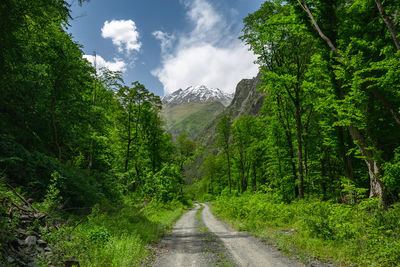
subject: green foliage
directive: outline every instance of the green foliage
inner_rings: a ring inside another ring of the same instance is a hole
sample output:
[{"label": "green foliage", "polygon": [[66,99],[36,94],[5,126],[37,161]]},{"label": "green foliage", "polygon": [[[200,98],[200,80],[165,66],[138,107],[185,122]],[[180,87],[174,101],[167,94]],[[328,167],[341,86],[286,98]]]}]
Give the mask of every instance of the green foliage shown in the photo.
[{"label": "green foliage", "polygon": [[400,260],[398,253],[393,252],[400,248],[399,235],[400,210],[398,205],[391,206],[388,210],[384,209],[379,199],[371,199],[363,200],[357,205],[338,204],[311,199],[307,199],[287,204],[274,201],[272,195],[256,193],[258,194],[245,194],[239,197],[227,196],[217,197],[213,209],[219,217],[232,223],[239,229],[252,232],[259,236],[273,241],[288,254],[294,251],[303,255],[311,255],[326,261],[331,261],[339,265],[376,266],[395,266]]},{"label": "green foliage", "polygon": [[[58,244],[54,248],[56,251],[54,261],[59,262],[66,258],[72,258],[76,259],[84,266],[136,266],[143,262],[150,254],[147,245],[158,240],[173,224],[182,214],[182,205],[176,202],[166,203],[161,203],[154,200],[146,206],[132,205],[112,205],[106,204],[94,206],[86,221],[76,227],[62,228],[56,231],[50,232],[47,236],[47,240],[54,244]],[[125,198],[127,203],[132,203],[132,199]]]},{"label": "green foliage", "polygon": [[169,164],[163,167],[160,171],[155,174],[151,173],[148,174],[147,179],[145,192],[146,192],[149,199],[153,198],[159,201],[163,202],[167,202],[177,199],[182,200],[183,197],[181,193],[182,191],[183,178],[180,169],[177,165]]},{"label": "green foliage", "polygon": [[[387,204],[394,203],[399,200],[400,189],[398,185],[398,155],[400,122],[398,85],[399,53],[393,45],[393,40],[374,1],[355,1],[350,3],[340,0],[327,3],[319,1],[278,1],[267,1],[255,12],[245,18],[242,39],[256,55],[261,75],[259,89],[265,92],[264,105],[257,118],[242,116],[232,123],[228,116],[223,116],[217,126],[215,160],[211,157],[204,161],[201,186],[204,192],[219,195],[226,185],[241,193],[260,189],[274,196],[276,200],[288,202],[307,196],[340,202],[358,203],[364,196],[379,197]],[[390,21],[399,7],[398,3],[391,1],[384,3],[384,9],[389,11]],[[225,169],[219,172],[215,171],[217,160],[225,161]],[[309,6],[311,12],[305,13]],[[315,20],[310,20],[311,14]]]},{"label": "green foliage", "polygon": [[224,107],[220,102],[214,102],[210,103],[187,103],[179,105],[165,106],[163,108],[161,115],[166,124],[165,126],[166,130],[176,137],[180,134],[186,133],[188,137],[193,139],[197,137],[199,133],[200,133],[216,118],[218,114],[223,111]]},{"label": "green foliage", "polygon": [[[50,0],[26,1],[6,0],[0,3],[0,29],[3,33],[0,37],[0,147],[1,202],[5,193],[13,195],[2,187],[7,183],[16,188],[27,199],[34,200],[34,206],[65,222],[64,226],[56,231],[50,221],[45,229],[53,230],[47,236],[49,243],[54,249],[52,263],[62,265],[63,258],[76,257],[83,266],[127,266],[138,265],[147,254],[146,245],[157,240],[181,214],[183,203],[190,205],[190,200],[182,193],[183,181],[182,172],[184,163],[192,157],[195,146],[193,141],[184,138],[177,146],[163,129],[160,114],[162,101],[138,81],[126,86],[120,74],[106,69],[96,70],[83,56],[82,46],[75,42],[68,32],[71,5],[66,1]],[[0,238],[3,244],[13,237],[5,232],[12,230],[5,210],[0,209]],[[134,206],[145,201],[160,203],[146,208]],[[79,222],[74,220],[76,215],[86,215],[93,206],[93,212]],[[109,208],[102,205],[114,205]],[[27,225],[28,231],[33,228]],[[132,194],[134,198],[127,200]]]},{"label": "green foliage", "polygon": [[385,184],[388,191],[394,194],[397,193],[398,195],[393,197],[398,198],[400,198],[400,148],[395,149],[395,155],[392,161],[390,162],[385,163],[384,170],[385,168],[385,175],[382,179]]},{"label": "green foliage", "polygon": [[54,172],[53,172],[51,176],[52,178],[50,181],[45,197],[42,203],[41,202],[43,209],[47,212],[52,213],[57,211],[62,201],[62,197],[60,196],[59,183],[60,179],[62,179],[61,174],[56,171]]},{"label": "green foliage", "polygon": [[95,245],[99,246],[103,246],[108,242],[110,238],[110,234],[106,228],[102,226],[98,226],[96,227],[91,229],[88,233],[88,240]]}]

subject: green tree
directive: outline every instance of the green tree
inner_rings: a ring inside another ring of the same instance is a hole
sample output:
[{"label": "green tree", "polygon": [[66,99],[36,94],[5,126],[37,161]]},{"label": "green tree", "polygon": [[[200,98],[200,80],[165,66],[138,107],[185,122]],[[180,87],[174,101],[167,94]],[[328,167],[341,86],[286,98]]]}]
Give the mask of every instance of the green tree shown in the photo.
[{"label": "green tree", "polygon": [[[386,196],[385,189],[381,178],[384,174],[381,164],[393,157],[393,149],[398,146],[398,142],[391,140],[394,136],[386,134],[386,131],[398,132],[399,126],[399,113],[394,107],[398,105],[399,99],[395,89],[398,85],[391,84],[388,88],[388,81],[393,81],[392,76],[398,70],[392,67],[398,64],[398,51],[393,33],[397,30],[391,23],[379,0],[374,2],[355,1],[345,9],[340,9],[335,5],[324,5],[312,2],[313,8],[308,7],[311,1],[293,1],[293,5],[306,14],[314,27],[318,35],[326,44],[326,48],[332,51],[334,56],[337,60],[332,62],[336,83],[338,99],[334,107],[338,115],[338,124],[347,128],[362,157],[368,169],[370,180],[370,197],[381,197],[385,202]],[[323,24],[326,20],[324,12],[319,11],[323,9],[333,10],[338,22],[335,26],[337,34],[331,34],[332,30],[331,25]],[[385,8],[390,11],[399,7],[397,2],[388,1]],[[380,144],[393,144],[384,146]],[[389,34],[381,34],[385,31]]]},{"label": "green tree", "polygon": [[181,170],[183,170],[183,167],[186,162],[194,155],[196,147],[196,142],[188,138],[188,134],[187,133],[183,133],[178,135],[176,142],[178,150],[178,153],[177,160]]},{"label": "green tree", "polygon": [[303,82],[305,78],[305,74],[310,61],[311,56],[315,50],[314,42],[304,25],[296,21],[296,17],[290,6],[283,4],[279,1],[274,2],[265,2],[260,10],[248,16],[245,20],[244,34],[242,38],[258,56],[257,62],[262,66],[263,79],[266,83],[265,89],[270,93],[276,97],[277,101],[284,101],[293,107],[288,107],[288,111],[293,113],[296,129],[297,153],[297,164],[299,183],[299,198],[304,197],[304,143],[303,128],[312,117],[304,114],[312,114],[312,106],[311,101],[307,103]]},{"label": "green tree", "polygon": [[231,178],[231,146],[230,142],[231,136],[231,128],[232,128],[230,116],[224,115],[220,120],[217,126],[217,143],[220,148],[222,148],[226,156],[227,160],[227,164],[229,191],[231,194],[231,183],[232,185]]}]

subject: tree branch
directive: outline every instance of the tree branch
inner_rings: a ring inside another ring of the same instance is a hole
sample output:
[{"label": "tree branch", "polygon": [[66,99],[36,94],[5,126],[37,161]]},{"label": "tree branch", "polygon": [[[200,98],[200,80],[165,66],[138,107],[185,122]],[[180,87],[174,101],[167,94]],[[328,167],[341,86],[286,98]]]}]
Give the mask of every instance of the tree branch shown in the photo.
[{"label": "tree branch", "polygon": [[386,13],[380,0],[375,0],[377,7],[382,18],[391,34],[397,50],[400,50],[400,43],[398,37],[397,39],[397,34],[395,28],[394,28],[392,23]]},{"label": "tree branch", "polygon": [[323,33],[315,19],[312,13],[308,7],[307,2],[306,4],[305,0],[297,0],[300,5],[310,18],[312,22],[314,27],[317,31],[320,36],[327,44],[339,59],[341,59],[345,64],[345,60],[343,57],[338,51],[337,49],[329,38]]}]

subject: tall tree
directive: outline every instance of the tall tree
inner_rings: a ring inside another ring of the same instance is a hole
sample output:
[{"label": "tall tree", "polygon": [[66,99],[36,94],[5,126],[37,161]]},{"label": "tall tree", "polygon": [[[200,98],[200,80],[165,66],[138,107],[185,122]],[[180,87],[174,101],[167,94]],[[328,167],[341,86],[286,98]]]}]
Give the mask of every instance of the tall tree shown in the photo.
[{"label": "tall tree", "polygon": [[303,144],[304,140],[303,131],[304,126],[310,118],[304,118],[304,115],[310,113],[312,109],[312,105],[308,103],[304,91],[303,82],[305,78],[305,74],[312,55],[315,50],[314,42],[312,38],[308,33],[304,25],[296,21],[296,17],[293,11],[289,6],[279,1],[275,3],[265,2],[261,9],[250,15],[245,20],[244,34],[242,37],[250,46],[253,51],[258,55],[258,62],[262,67],[263,79],[267,84],[266,88],[272,95],[276,96],[277,100],[284,98],[294,108],[289,108],[293,113],[296,129],[297,153],[297,166],[299,182],[299,197],[304,198],[304,177],[305,173],[304,166]]},{"label": "tall tree", "polygon": [[231,136],[231,130],[232,128],[230,116],[224,115],[220,120],[217,126],[217,135],[218,140],[217,142],[218,146],[222,148],[227,158],[228,176],[229,192],[231,193],[232,182],[231,181],[231,146],[230,142]]},{"label": "tall tree", "polygon": [[[330,9],[335,11],[338,21],[337,28],[341,35],[328,36],[325,32],[330,27],[320,24],[319,20],[324,19],[324,12],[320,12],[323,6],[313,1],[300,0],[294,3],[304,10],[318,34],[338,59],[338,63],[334,63],[335,77],[338,82],[340,102],[335,105],[335,109],[338,113],[338,124],[346,126],[355,143],[358,147],[369,171],[370,181],[370,197],[379,197],[385,200],[385,188],[381,179],[384,174],[382,166],[383,161],[389,159],[399,142],[386,140],[389,136],[379,133],[378,129],[392,128],[395,133],[399,129],[400,115],[394,107],[400,100],[395,92],[396,85],[388,87],[386,82],[382,83],[383,80],[388,81],[387,72],[392,77],[393,73],[389,69],[398,62],[398,57],[389,41],[391,37],[381,34],[387,26],[392,35],[390,21],[385,20],[386,15],[378,0],[375,4],[371,2],[355,1],[346,8],[342,9],[332,5]],[[395,8],[397,4],[388,2],[391,8]],[[394,145],[383,147],[384,143],[391,143]],[[380,16],[386,23],[380,23]],[[360,25],[357,27],[349,27],[349,25]],[[388,117],[392,117],[393,121],[388,121]],[[309,7],[312,1],[313,9]]]}]

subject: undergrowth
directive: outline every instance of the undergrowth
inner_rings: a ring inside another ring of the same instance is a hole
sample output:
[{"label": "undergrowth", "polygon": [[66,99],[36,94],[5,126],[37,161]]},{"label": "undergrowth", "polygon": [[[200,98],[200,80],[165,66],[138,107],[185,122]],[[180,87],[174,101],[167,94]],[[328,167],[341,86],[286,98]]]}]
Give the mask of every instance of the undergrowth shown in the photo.
[{"label": "undergrowth", "polygon": [[[53,248],[54,250],[52,263],[64,262],[67,259],[73,259],[79,262],[80,266],[138,266],[151,254],[146,245],[159,240],[165,232],[169,230],[177,219],[181,216],[184,208],[182,204],[174,201],[166,204],[153,201],[147,204],[136,205],[130,204],[120,204],[116,206],[110,205],[95,205],[91,213],[84,222],[78,225],[70,224],[71,226],[62,228],[57,231],[49,233],[46,238],[48,242],[55,244]],[[48,262],[42,265],[49,264]]]},{"label": "undergrowth", "polygon": [[377,199],[366,199],[357,204],[339,204],[312,199],[302,200],[288,204],[276,202],[267,194],[245,194],[241,196],[218,196],[213,205],[213,210],[219,218],[229,222],[238,229],[255,233],[256,235],[273,243],[286,254],[293,254],[300,255],[301,260],[306,261],[310,256],[326,262],[332,262],[337,265],[378,266],[400,266],[400,205],[396,204],[385,210]]}]

